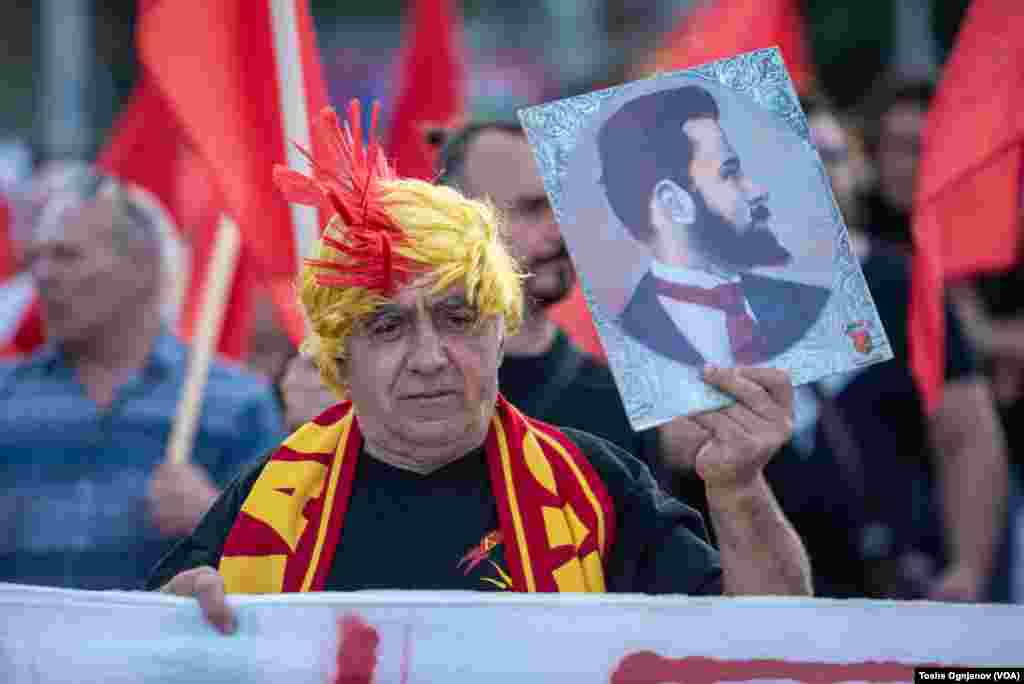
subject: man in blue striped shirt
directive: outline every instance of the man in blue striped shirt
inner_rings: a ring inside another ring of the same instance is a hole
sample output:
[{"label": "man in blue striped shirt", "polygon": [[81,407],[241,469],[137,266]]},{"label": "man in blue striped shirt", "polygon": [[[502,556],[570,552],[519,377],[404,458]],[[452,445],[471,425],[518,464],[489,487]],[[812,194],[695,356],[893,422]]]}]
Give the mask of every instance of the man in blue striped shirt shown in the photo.
[{"label": "man in blue striped shirt", "polygon": [[25,254],[38,287],[50,343],[33,357],[13,365],[0,365],[0,581],[99,589],[138,588],[153,565],[177,538],[188,534],[222,488],[242,467],[277,444],[283,436],[282,418],[268,387],[254,375],[222,363],[212,364],[190,463],[164,463],[166,446],[184,382],[187,350],[168,330],[160,314],[162,274],[160,238],[152,213],[114,180],[86,170],[73,176],[49,197],[37,219]]}]

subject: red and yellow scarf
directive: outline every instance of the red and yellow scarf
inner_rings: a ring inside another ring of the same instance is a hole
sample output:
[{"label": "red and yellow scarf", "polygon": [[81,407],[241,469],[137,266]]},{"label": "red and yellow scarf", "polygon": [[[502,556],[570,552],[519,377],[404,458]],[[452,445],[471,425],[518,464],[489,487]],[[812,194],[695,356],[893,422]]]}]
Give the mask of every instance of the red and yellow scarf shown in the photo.
[{"label": "red and yellow scarf", "polygon": [[[603,563],[612,544],[615,529],[614,508],[602,481],[577,446],[555,427],[526,417],[500,395],[484,445],[513,589],[522,592],[605,591]],[[226,540],[219,567],[228,593],[268,593],[322,591],[340,539],[363,436],[350,401],[333,407],[292,434],[272,456],[249,493]]]}]

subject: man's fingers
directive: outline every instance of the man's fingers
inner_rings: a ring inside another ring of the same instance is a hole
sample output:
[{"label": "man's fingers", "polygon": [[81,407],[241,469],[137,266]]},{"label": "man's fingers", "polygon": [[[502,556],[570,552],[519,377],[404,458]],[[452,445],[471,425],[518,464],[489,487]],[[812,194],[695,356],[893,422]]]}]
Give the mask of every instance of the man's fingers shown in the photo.
[{"label": "man's fingers", "polygon": [[740,376],[754,383],[767,392],[781,407],[792,407],[794,390],[790,373],[780,369],[743,366],[735,369]]},{"label": "man's fingers", "polygon": [[759,434],[772,432],[774,429],[772,421],[768,418],[764,417],[742,404],[735,404],[720,410],[721,413],[729,418],[740,426],[747,434]]},{"label": "man's fingers", "polygon": [[721,410],[692,415],[693,420],[712,434],[715,439],[722,441],[731,441],[744,438],[747,432],[741,424]]},{"label": "man's fingers", "polygon": [[223,578],[213,567],[204,566],[180,573],[161,588],[161,592],[180,596],[196,598],[207,621],[224,634],[231,634],[236,630],[236,623],[234,614],[226,600]]},{"label": "man's fingers", "polygon": [[236,629],[234,615],[226,601],[223,578],[214,571],[198,576],[195,581],[196,595],[202,610],[207,620],[225,634],[232,634]]},{"label": "man's fingers", "polygon": [[709,367],[705,369],[704,377],[706,381],[736,398],[737,400],[765,418],[775,417],[781,412],[790,412],[793,402],[793,390],[789,374],[781,370],[770,368],[740,367],[728,369]]},{"label": "man's fingers", "polygon": [[196,575],[203,572],[213,570],[213,568],[206,566],[195,568],[182,572],[176,575],[158,590],[161,592],[178,596],[190,597],[194,596],[194,583]]},{"label": "man's fingers", "polygon": [[711,436],[708,430],[696,423],[689,417],[679,417],[661,425],[657,429],[663,444],[669,448],[676,448],[683,445],[701,444]]}]

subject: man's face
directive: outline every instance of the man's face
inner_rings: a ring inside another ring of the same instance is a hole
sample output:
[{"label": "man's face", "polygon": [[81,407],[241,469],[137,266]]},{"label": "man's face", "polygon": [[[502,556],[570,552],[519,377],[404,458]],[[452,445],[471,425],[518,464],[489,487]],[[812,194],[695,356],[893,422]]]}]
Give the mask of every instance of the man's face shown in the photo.
[{"label": "man's face", "polygon": [[144,286],[139,270],[146,267],[117,252],[112,235],[113,205],[109,199],[103,198],[89,203],[73,206],[47,217],[46,221],[37,227],[26,251],[27,262],[37,284],[48,334],[57,339],[79,341],[108,333],[107,328],[125,308],[129,302],[135,302]]},{"label": "man's face", "polygon": [[524,283],[528,305],[544,307],[558,302],[568,294],[574,284],[575,274],[559,229],[550,206],[529,144],[523,136],[496,130],[488,130],[478,135],[468,147],[464,168],[464,188],[471,197],[488,197],[507,214],[511,253],[531,275]]},{"label": "man's face", "polygon": [[847,222],[856,221],[856,204],[857,174],[852,161],[846,132],[838,120],[831,113],[824,112],[812,115],[808,121],[811,140],[817,149],[830,179],[834,196]]},{"label": "man's face", "polygon": [[442,448],[446,445],[481,441],[486,434],[497,396],[497,372],[501,361],[504,331],[501,319],[479,320],[477,310],[468,303],[460,286],[433,295],[426,283],[410,285],[400,290],[393,303],[382,307],[360,324],[349,341],[349,359],[345,371],[351,397],[367,438],[401,452],[422,448]]},{"label": "man's face", "polygon": [[880,123],[880,137],[878,142],[877,167],[881,192],[893,207],[907,211],[912,207],[914,188],[921,147],[921,135],[926,115],[925,110],[915,103],[907,102],[895,105],[884,114]]},{"label": "man's face", "polygon": [[708,118],[689,120],[682,128],[693,144],[693,155],[690,169],[697,212],[696,222],[689,229],[690,237],[707,257],[723,266],[743,270],[757,266],[781,265],[789,260],[789,252],[781,246],[770,227],[771,213],[767,206],[767,191],[745,175],[738,156],[716,120]]}]

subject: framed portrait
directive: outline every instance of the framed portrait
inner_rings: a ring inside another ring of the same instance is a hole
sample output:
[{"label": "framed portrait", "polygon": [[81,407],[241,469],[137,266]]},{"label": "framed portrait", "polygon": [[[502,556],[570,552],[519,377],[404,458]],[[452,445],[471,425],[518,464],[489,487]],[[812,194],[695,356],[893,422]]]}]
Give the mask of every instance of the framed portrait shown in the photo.
[{"label": "framed portrait", "polygon": [[769,49],[525,109],[519,113],[633,428],[647,429],[679,416],[719,407],[730,400],[700,380],[705,364],[770,366],[789,370],[796,385],[891,358],[889,344],[850,243],[824,167],[809,138],[807,122],[777,49]]}]

